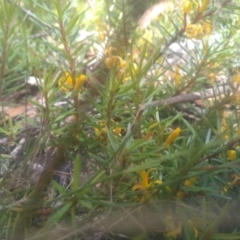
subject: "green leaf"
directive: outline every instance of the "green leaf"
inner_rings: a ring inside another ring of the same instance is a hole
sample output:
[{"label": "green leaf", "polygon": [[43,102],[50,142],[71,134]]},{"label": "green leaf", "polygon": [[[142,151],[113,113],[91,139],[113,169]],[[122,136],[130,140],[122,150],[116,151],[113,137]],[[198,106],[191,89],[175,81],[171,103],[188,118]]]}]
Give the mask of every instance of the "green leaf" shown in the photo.
[{"label": "green leaf", "polygon": [[80,204],[81,204],[85,207],[91,210],[93,209],[93,207],[91,203],[89,202],[85,202],[87,201],[80,200]]},{"label": "green leaf", "polygon": [[65,189],[58,183],[54,180],[52,180],[52,185],[61,195],[65,193]]},{"label": "green leaf", "polygon": [[73,205],[71,204],[73,203],[69,202],[66,204],[58,210],[57,211],[57,212],[52,215],[52,216],[48,218],[47,223],[53,223],[58,221],[61,220],[61,219],[66,213],[70,208]]},{"label": "green leaf", "polygon": [[80,172],[81,164],[80,157],[81,156],[77,155],[74,161],[73,176],[73,178],[71,184],[71,189],[73,190],[77,190],[79,185],[79,180]]}]

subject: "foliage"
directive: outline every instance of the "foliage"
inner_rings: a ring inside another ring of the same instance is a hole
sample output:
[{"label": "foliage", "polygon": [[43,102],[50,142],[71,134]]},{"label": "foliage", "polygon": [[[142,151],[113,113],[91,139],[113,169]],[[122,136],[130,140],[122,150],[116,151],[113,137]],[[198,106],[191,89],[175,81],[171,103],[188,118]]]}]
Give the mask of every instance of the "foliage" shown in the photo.
[{"label": "foliage", "polygon": [[[239,239],[240,221],[238,212],[240,172],[239,165],[240,122],[238,118],[240,73],[239,68],[239,0],[209,0],[153,1],[147,1],[142,5],[140,0],[44,1],[0,0],[0,49],[1,53],[0,86],[1,117],[0,124],[0,186],[1,190],[0,207],[0,239],[50,239],[53,234],[55,239],[85,239],[89,236],[107,239],[129,238],[134,239]],[[8,108],[21,104],[25,106],[22,117],[10,118]],[[28,83],[34,78],[39,97],[32,97],[29,92],[33,87]],[[15,98],[18,92],[23,92],[23,102],[19,103]],[[29,113],[29,108],[34,110],[34,118]],[[201,109],[196,106],[200,101]],[[20,154],[15,148],[21,148]],[[143,14],[149,8],[148,14]]]}]

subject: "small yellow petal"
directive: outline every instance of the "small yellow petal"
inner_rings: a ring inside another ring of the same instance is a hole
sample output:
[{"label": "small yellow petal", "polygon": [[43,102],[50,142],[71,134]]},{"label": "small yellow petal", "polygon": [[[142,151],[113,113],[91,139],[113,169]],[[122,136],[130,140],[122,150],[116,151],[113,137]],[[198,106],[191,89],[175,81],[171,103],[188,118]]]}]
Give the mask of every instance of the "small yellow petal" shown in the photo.
[{"label": "small yellow petal", "polygon": [[149,172],[144,171],[140,171],[139,174],[141,178],[141,183],[144,188],[147,188],[149,186],[148,179]]},{"label": "small yellow petal", "polygon": [[125,67],[125,61],[121,60],[123,59],[118,56],[112,56],[110,57],[105,58],[104,62],[106,67],[107,68],[109,69],[119,67],[119,68],[123,68],[124,65]]},{"label": "small yellow petal", "polygon": [[[237,134],[239,138],[240,136],[240,127],[238,127]],[[236,147],[239,148],[239,147],[240,146]]]},{"label": "small yellow petal", "polygon": [[140,190],[144,189],[141,184],[136,184],[132,187],[132,191],[134,191],[140,189]]},{"label": "small yellow petal", "polygon": [[195,183],[197,178],[195,177],[193,177],[184,181],[184,186],[191,186]]},{"label": "small yellow petal", "polygon": [[190,12],[192,8],[192,4],[191,1],[185,1],[183,7],[183,12],[187,14],[188,13]]},{"label": "small yellow petal", "polygon": [[179,68],[176,68],[178,69],[174,72],[173,77],[173,79],[175,83],[175,86],[178,87],[180,82],[180,77],[181,77],[179,73]]},{"label": "small yellow petal", "polygon": [[236,157],[236,151],[234,150],[227,150],[227,160],[231,161],[235,159]]},{"label": "small yellow petal", "polygon": [[153,134],[153,131],[152,130],[148,130],[145,136],[145,140],[150,140]]},{"label": "small yellow petal", "polygon": [[167,233],[166,234],[167,237],[177,238],[178,235],[181,235],[182,231],[182,229],[180,226],[174,230]]},{"label": "small yellow petal", "polygon": [[222,195],[227,192],[228,192],[228,188],[229,187],[226,186],[222,187],[221,195]]},{"label": "small yellow petal", "polygon": [[106,55],[110,57],[117,52],[117,49],[113,47],[110,47],[105,50]]},{"label": "small yellow petal", "polygon": [[98,139],[99,139],[106,134],[106,129],[105,124],[101,121],[99,121],[99,126],[95,127],[94,126],[94,130],[96,134]]},{"label": "small yellow petal", "polygon": [[148,185],[151,186],[161,184],[162,184],[162,181],[158,180],[156,180],[152,182]]},{"label": "small yellow petal", "polygon": [[199,233],[197,228],[195,227],[196,223],[195,224],[193,220],[192,222],[191,218],[189,221],[188,219],[188,222],[193,229],[194,233],[195,240],[197,238],[199,234],[197,233]]},{"label": "small yellow petal", "polygon": [[199,10],[200,13],[203,13],[206,9],[210,2],[210,0],[202,0],[202,4]]},{"label": "small yellow petal", "polygon": [[176,128],[168,137],[164,143],[163,146],[165,149],[168,148],[168,147],[178,136],[181,130],[179,129],[181,128]]},{"label": "small yellow petal", "polygon": [[118,127],[115,127],[113,130],[113,132],[117,134],[117,135],[121,134],[122,128]]},{"label": "small yellow petal", "polygon": [[178,199],[182,199],[185,195],[185,192],[181,191],[178,191],[176,196]]},{"label": "small yellow petal", "polygon": [[64,72],[65,76],[60,78],[58,82],[59,88],[61,91],[68,92],[73,90],[78,91],[79,91],[82,85],[86,78],[86,76],[84,75],[80,75],[80,76],[76,78],[75,82],[75,86],[73,86],[73,80],[69,73],[68,72]]},{"label": "small yellow petal", "polygon": [[108,68],[109,69],[117,65],[116,62],[117,62],[117,58],[114,56],[110,57],[105,58],[104,62],[107,69]]},{"label": "small yellow petal", "polygon": [[204,36],[203,26],[200,24],[190,24],[186,26],[186,34],[188,38],[202,39]]},{"label": "small yellow petal", "polygon": [[238,83],[236,84],[240,85],[240,74],[236,74],[232,76],[232,82],[234,83]]},{"label": "small yellow petal", "polygon": [[65,72],[65,76],[60,78],[58,82],[59,88],[62,91],[68,92],[71,91],[72,86],[73,88],[72,79],[68,72]]},{"label": "small yellow petal", "polygon": [[212,31],[212,25],[211,24],[207,22],[203,22],[202,25],[204,35],[210,35]]},{"label": "small yellow petal", "polygon": [[150,172],[156,169],[152,168],[147,171],[143,170],[144,171],[139,171],[138,174],[139,174],[141,179],[141,183],[136,184],[132,187],[132,191],[137,190],[141,190],[143,196],[139,199],[137,199],[141,202],[143,202],[149,199],[151,199],[156,191],[156,190],[149,188],[155,185],[162,184],[162,181],[158,180],[153,181],[149,183],[149,181],[148,177]]},{"label": "small yellow petal", "polygon": [[77,79],[76,77],[76,82],[74,87],[74,91],[79,92],[81,87],[85,81],[86,80],[86,76],[84,75],[80,75]]}]

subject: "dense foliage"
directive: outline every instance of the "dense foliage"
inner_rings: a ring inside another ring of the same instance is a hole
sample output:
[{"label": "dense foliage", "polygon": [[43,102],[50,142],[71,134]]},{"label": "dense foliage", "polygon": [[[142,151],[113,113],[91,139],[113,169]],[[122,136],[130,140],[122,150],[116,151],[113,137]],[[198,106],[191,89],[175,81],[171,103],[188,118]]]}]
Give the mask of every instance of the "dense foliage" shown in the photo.
[{"label": "dense foliage", "polygon": [[239,45],[240,29],[240,0],[186,0],[176,1],[110,0],[68,1],[56,0],[12,1],[0,0],[0,47],[1,55],[0,78],[0,192],[0,239],[178,239],[239,239],[240,233],[240,187],[240,149],[239,94],[240,76]]}]

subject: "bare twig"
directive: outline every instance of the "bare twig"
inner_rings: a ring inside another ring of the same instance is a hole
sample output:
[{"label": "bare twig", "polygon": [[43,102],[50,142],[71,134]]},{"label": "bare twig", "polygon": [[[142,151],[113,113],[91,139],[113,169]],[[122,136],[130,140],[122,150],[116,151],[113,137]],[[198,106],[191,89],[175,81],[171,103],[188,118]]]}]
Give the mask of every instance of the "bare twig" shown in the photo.
[{"label": "bare twig", "polygon": [[177,104],[184,103],[193,102],[197,100],[206,99],[214,97],[217,97],[223,94],[229,93],[233,93],[233,91],[229,85],[224,85],[217,88],[206,89],[206,90],[199,92],[194,92],[180,95],[168,98],[167,99],[154,101],[149,104],[142,104],[140,107],[140,111],[142,111],[148,108],[160,106],[176,105]]}]

